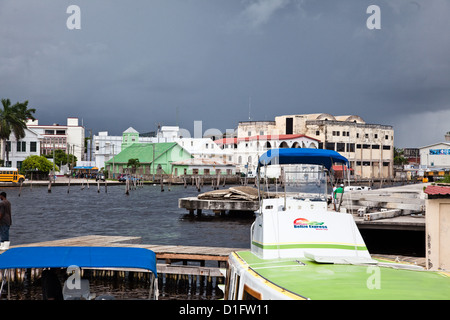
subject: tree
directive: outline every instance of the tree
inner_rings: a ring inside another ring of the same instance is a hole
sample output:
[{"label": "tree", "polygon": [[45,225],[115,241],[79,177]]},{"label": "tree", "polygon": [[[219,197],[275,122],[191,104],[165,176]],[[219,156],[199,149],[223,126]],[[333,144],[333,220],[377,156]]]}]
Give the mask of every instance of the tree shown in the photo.
[{"label": "tree", "polygon": [[403,165],[408,163],[408,161],[404,156],[404,150],[399,148],[395,148],[394,146],[394,165]]},{"label": "tree", "polygon": [[0,138],[2,141],[3,148],[2,153],[2,158],[8,160],[8,155],[6,147],[6,142],[9,137],[13,132],[17,141],[25,137],[26,122],[28,119],[35,120],[33,115],[36,110],[34,109],[28,109],[28,101],[21,103],[17,102],[17,103],[11,106],[11,103],[9,99],[1,99],[3,109],[0,109]]},{"label": "tree", "polygon": [[[43,156],[42,156],[33,155],[28,157],[23,161],[21,169],[22,172],[31,171],[37,171],[41,172],[48,173],[52,170],[53,170],[53,163]],[[59,171],[59,169],[56,165],[56,171]]]},{"label": "tree", "polygon": [[[73,163],[77,161],[77,157],[71,154],[68,155],[65,151],[60,149],[56,149],[55,152],[55,164],[63,164],[63,165],[67,164],[67,160],[69,159],[69,163]],[[53,159],[53,152],[44,156],[47,158],[49,158]]]},{"label": "tree", "polygon": [[135,173],[137,168],[140,167],[140,162],[138,158],[132,158],[134,159],[129,159],[127,165],[127,167],[131,167],[132,169],[132,173]]}]

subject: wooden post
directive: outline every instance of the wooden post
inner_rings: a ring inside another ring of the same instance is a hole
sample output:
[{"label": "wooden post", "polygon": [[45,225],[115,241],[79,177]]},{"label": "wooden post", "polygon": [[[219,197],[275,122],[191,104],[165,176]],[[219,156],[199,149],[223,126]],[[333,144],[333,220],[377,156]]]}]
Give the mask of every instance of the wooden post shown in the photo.
[{"label": "wooden post", "polygon": [[49,174],[48,178],[49,177],[48,192],[49,193],[51,193],[51,177]]},{"label": "wooden post", "polygon": [[70,184],[71,174],[69,174],[68,187],[67,193],[71,192],[70,191]]}]

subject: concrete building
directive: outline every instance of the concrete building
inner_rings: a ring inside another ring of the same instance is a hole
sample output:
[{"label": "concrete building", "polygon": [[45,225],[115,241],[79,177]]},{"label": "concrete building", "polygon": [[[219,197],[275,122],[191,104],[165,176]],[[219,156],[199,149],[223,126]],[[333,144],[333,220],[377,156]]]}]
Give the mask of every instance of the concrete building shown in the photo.
[{"label": "concrete building", "polygon": [[285,115],[276,117],[274,121],[259,121],[240,122],[238,129],[238,139],[248,135],[259,134],[287,135],[298,134],[307,136],[320,141],[317,148],[334,150],[348,158],[356,178],[393,178],[394,142],[394,131],[391,125],[368,124],[358,115],[336,116],[325,113],[312,114]]},{"label": "concrete building", "polygon": [[208,158],[193,158],[185,160],[177,161],[172,163],[172,172],[174,176],[189,175],[203,175],[207,176],[212,175],[234,175],[236,172],[236,166],[232,163],[227,162],[220,159]]},{"label": "concrete building", "polygon": [[38,123],[38,120],[29,120],[27,123],[27,127],[43,137],[40,147],[40,155],[48,155],[53,153],[53,149],[58,149],[63,150],[67,153],[74,154],[80,161],[84,160],[84,154],[85,144],[84,140],[85,136],[85,128],[79,125],[79,118],[69,117],[66,125],[52,124],[54,125],[42,125]]},{"label": "concrete building", "polygon": [[[254,174],[256,170],[259,157],[265,152],[270,149],[277,148],[318,148],[319,144],[319,140],[300,134],[291,134],[287,135],[283,134],[280,135],[274,134],[268,135],[261,135],[232,138],[226,138],[214,141],[224,150],[227,150],[233,157],[232,162],[236,163],[237,171]],[[259,131],[250,130],[240,131],[246,134],[251,134]],[[276,173],[277,171],[271,171]]]},{"label": "concrete building", "polygon": [[429,169],[434,169],[432,168],[440,169],[438,168],[450,169],[450,141],[441,142],[433,144],[419,148],[420,156],[420,162],[421,166],[424,166]]},{"label": "concrete building", "polygon": [[219,159],[224,162],[233,162],[233,153],[229,150],[224,150],[219,146],[210,138],[180,138],[175,140],[180,146],[186,150],[195,158],[212,159]]},{"label": "concrete building", "polygon": [[18,141],[13,133],[10,136],[9,140],[6,141],[7,155],[7,159],[4,160],[4,167],[12,167],[16,168],[21,169],[22,163],[28,156],[35,155],[40,155],[40,147],[43,137],[32,129],[27,128],[25,131],[25,137]]},{"label": "concrete building", "polygon": [[450,246],[448,245],[450,242],[450,187],[442,186],[436,186],[430,185],[424,191],[427,196],[426,205],[426,251],[426,265],[428,270],[439,270],[450,271]]}]

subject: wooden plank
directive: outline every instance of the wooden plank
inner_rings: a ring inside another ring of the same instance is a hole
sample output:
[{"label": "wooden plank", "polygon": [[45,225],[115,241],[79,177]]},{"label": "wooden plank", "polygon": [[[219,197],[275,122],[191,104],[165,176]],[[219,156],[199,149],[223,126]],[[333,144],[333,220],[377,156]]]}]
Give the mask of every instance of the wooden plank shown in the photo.
[{"label": "wooden plank", "polygon": [[175,265],[161,264],[157,264],[157,272],[163,274],[171,274],[190,275],[209,276],[218,277],[222,277],[223,275],[219,268],[206,267],[194,266],[183,266]]},{"label": "wooden plank", "polygon": [[135,243],[140,240],[140,237],[112,236],[91,235],[70,238],[29,244],[19,245],[16,247],[33,246],[102,246],[106,247],[111,246],[120,246],[145,248],[154,251],[157,259],[183,260],[202,261],[227,261],[230,253],[234,251],[244,250],[244,249],[212,247],[191,246],[169,245],[156,245]]}]

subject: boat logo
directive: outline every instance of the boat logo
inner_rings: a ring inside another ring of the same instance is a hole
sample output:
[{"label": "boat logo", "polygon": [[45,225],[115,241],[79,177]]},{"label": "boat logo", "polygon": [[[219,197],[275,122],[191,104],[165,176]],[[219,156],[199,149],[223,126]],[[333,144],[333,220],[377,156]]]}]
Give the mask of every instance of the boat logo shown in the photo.
[{"label": "boat logo", "polygon": [[294,228],[306,228],[320,230],[326,230],[328,229],[326,225],[324,225],[324,222],[322,222],[310,221],[304,218],[298,218],[294,220]]}]

